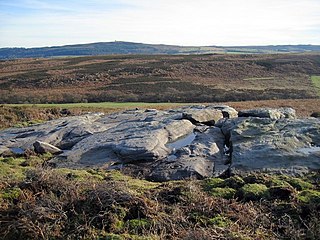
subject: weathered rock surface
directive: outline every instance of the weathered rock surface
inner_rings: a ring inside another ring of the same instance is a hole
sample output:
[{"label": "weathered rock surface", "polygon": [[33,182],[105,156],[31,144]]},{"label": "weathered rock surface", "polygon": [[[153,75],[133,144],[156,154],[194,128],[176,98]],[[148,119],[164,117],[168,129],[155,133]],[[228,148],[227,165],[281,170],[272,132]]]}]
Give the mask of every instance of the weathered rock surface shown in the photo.
[{"label": "weathered rock surface", "polygon": [[211,125],[213,126],[218,120],[223,118],[223,114],[221,110],[213,109],[189,109],[185,112],[183,112],[183,118],[187,119],[196,124],[198,123],[202,123],[206,124]]},{"label": "weathered rock surface", "polygon": [[[228,169],[228,157],[224,153],[225,140],[220,128],[213,127],[202,133],[190,137],[192,139],[184,138],[186,144],[182,144],[178,149],[173,148],[171,154],[161,161],[156,163],[149,178],[158,181],[178,180],[188,177],[195,177],[199,178],[216,176],[221,174]],[[189,141],[193,139],[191,143]]]},{"label": "weathered rock surface", "polygon": [[299,119],[295,120],[289,119],[281,119],[277,120],[265,118],[240,118],[235,121],[227,120],[223,128],[225,132],[230,132],[226,135],[230,136],[229,141],[232,147],[232,168],[243,171],[262,170],[260,171],[295,173],[299,174],[304,168],[316,170],[320,168],[320,122],[316,119]]},{"label": "weathered rock surface", "polygon": [[238,115],[240,117],[251,117],[268,118],[275,119],[288,118],[292,119],[296,118],[296,114],[294,109],[290,108],[281,108],[277,109],[265,108],[257,108],[259,109],[244,110],[239,112]]},{"label": "weathered rock surface", "polygon": [[38,141],[37,141],[33,144],[35,152],[38,153],[42,154],[47,153],[55,154],[59,154],[63,152],[62,150],[50,144],[44,142]]},{"label": "weathered rock surface", "polygon": [[237,112],[234,108],[224,105],[217,105],[219,106],[213,105],[215,106],[208,106],[207,109],[211,109],[220,110],[222,113],[224,118],[234,118],[238,117],[238,110]]},{"label": "weathered rock surface", "polygon": [[13,128],[0,131],[0,156],[8,153],[16,155],[24,154],[25,150],[35,148],[37,153],[50,152],[58,155],[50,162],[58,167],[67,167],[76,168],[91,167],[107,169],[112,169],[131,166],[147,168],[146,178],[157,181],[176,180],[191,177],[201,178],[216,176],[230,171],[230,167],[235,171],[267,171],[283,173],[298,174],[320,168],[320,119],[295,119],[295,111],[291,109],[263,109],[243,111],[239,112],[228,106],[192,106],[174,110],[160,111],[154,109],[142,110],[129,110],[122,112],[108,115],[100,114],[89,114],[82,116],[61,118],[46,123],[25,128]]}]

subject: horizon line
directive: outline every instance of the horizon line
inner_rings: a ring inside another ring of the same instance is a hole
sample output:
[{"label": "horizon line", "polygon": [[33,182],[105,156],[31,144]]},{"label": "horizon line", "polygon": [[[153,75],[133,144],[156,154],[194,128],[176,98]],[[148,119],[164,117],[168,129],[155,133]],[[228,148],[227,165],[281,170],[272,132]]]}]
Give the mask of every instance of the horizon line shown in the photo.
[{"label": "horizon line", "polygon": [[27,49],[42,48],[66,47],[68,46],[83,45],[97,44],[108,43],[130,43],[134,44],[153,45],[173,46],[175,47],[251,47],[272,46],[320,46],[320,43],[318,44],[301,43],[297,44],[269,44],[263,45],[265,44],[258,45],[260,44],[248,45],[178,45],[174,44],[158,43],[146,43],[142,42],[120,41],[114,40],[116,41],[101,41],[95,42],[77,43],[73,43],[61,45],[42,46],[26,47],[21,46],[9,47],[0,47],[0,49],[17,48]]}]

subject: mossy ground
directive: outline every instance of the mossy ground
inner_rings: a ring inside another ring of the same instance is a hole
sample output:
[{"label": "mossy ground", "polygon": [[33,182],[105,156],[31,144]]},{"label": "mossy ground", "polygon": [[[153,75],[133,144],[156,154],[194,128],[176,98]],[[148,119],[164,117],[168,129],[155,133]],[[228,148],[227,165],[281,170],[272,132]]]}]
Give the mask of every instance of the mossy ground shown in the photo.
[{"label": "mossy ground", "polygon": [[51,155],[32,155],[16,158],[12,157],[0,159],[1,168],[0,201],[0,230],[3,239],[137,239],[212,239],[212,235],[219,239],[317,239],[320,233],[320,194],[319,173],[313,173],[303,178],[294,178],[285,176],[260,174],[252,174],[245,176],[235,176],[226,179],[214,178],[203,180],[190,180],[155,183],[127,176],[118,171],[109,171],[90,169],[79,169],[75,170],[62,168],[53,169],[45,164]]}]

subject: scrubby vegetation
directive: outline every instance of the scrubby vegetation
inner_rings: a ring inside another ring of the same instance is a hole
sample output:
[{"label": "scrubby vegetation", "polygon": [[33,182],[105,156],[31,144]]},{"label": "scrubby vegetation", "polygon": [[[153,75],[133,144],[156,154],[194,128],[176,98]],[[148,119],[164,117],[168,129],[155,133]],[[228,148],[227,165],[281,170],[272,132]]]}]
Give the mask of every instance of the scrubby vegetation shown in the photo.
[{"label": "scrubby vegetation", "polygon": [[295,178],[281,175],[251,174],[244,176],[234,176],[226,179],[214,178],[203,180],[191,180],[155,183],[125,175],[118,171],[106,171],[95,169],[74,170],[68,169],[54,169],[46,164],[51,155],[37,155],[30,152],[26,155],[19,157],[1,157],[0,190],[0,230],[2,239],[318,239],[320,226],[320,175],[316,172],[302,178]]},{"label": "scrubby vegetation", "polygon": [[[318,53],[309,54],[235,55],[145,55],[101,56],[52,59],[21,59],[4,61],[0,61],[0,103],[53,103],[104,102],[108,101],[129,102],[210,102],[282,99],[305,99],[318,98],[318,81],[317,75],[320,71],[320,57]],[[311,81],[309,76],[314,76]]]}]

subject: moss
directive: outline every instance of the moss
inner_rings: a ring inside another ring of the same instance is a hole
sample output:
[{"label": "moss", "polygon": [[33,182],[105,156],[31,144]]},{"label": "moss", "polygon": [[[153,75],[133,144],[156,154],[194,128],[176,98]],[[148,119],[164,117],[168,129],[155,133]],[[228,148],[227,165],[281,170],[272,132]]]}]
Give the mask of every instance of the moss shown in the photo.
[{"label": "moss", "polygon": [[125,227],[125,224],[124,219],[128,213],[128,209],[125,208],[120,206],[117,204],[112,204],[111,211],[110,226],[111,224],[110,228],[113,233],[117,233],[122,231]]},{"label": "moss", "polygon": [[97,181],[105,179],[103,178],[105,177],[98,174],[92,174],[90,173],[86,170],[76,170],[64,168],[57,168],[59,169],[54,169],[53,171],[67,176],[68,179],[80,181],[86,181],[90,179],[91,180],[97,180]]},{"label": "moss", "polygon": [[260,174],[251,174],[253,175],[249,175],[243,178],[244,182],[247,184],[256,184],[254,183],[261,184],[266,184],[269,180],[270,182],[270,177]]},{"label": "moss", "polygon": [[297,190],[300,191],[310,189],[314,188],[312,187],[314,186],[310,183],[303,180],[299,178],[291,178],[287,180],[288,183]]},{"label": "moss", "polygon": [[22,158],[15,158],[9,157],[11,158],[0,158],[0,179],[4,180],[5,179],[16,180],[20,180],[24,179],[26,170],[30,169],[27,167],[22,167],[21,164],[26,160]]},{"label": "moss", "polygon": [[219,215],[213,218],[211,218],[208,220],[208,224],[213,225],[220,227],[225,228],[229,226],[231,222],[228,218],[227,218],[223,216]]},{"label": "moss", "polygon": [[291,187],[291,186],[287,181],[282,178],[275,177],[271,177],[265,184],[266,186],[271,187]]},{"label": "moss", "polygon": [[40,166],[44,163],[44,159],[38,156],[31,156],[19,165],[24,166],[28,166],[35,167]]},{"label": "moss", "polygon": [[242,187],[239,191],[238,193],[240,197],[241,198],[247,201],[252,200],[259,200],[263,198],[267,198],[269,196],[268,187],[263,184],[259,184],[256,183],[252,184],[247,184]]},{"label": "moss", "polygon": [[223,187],[224,185],[224,180],[219,178],[210,178],[205,180],[203,185],[204,189],[208,191],[212,189],[212,188]]},{"label": "moss", "polygon": [[305,190],[301,192],[300,192],[298,196],[298,200],[303,203],[310,204],[320,204],[320,192],[315,190]]},{"label": "moss", "polygon": [[125,225],[124,221],[119,220],[115,220],[113,224],[112,225],[111,229],[116,232],[120,232],[125,226]]},{"label": "moss", "polygon": [[126,223],[129,229],[130,230],[134,232],[139,232],[144,229],[146,229],[150,227],[151,223],[149,220],[145,219],[131,219],[133,220],[128,220],[127,223]]},{"label": "moss", "polygon": [[50,153],[46,153],[39,155],[41,156],[41,160],[42,159],[45,161],[50,159],[54,156]]},{"label": "moss", "polygon": [[227,188],[214,188],[209,191],[209,194],[214,197],[218,197],[226,199],[231,199],[235,197],[236,192],[237,191],[231,188],[225,187]]},{"label": "moss", "polygon": [[2,191],[1,191],[0,195],[2,199],[5,199],[11,201],[15,199],[18,199],[22,192],[20,188],[16,188],[16,187],[14,188],[8,188]]},{"label": "moss", "polygon": [[29,126],[43,123],[46,121],[43,120],[36,119],[28,121],[28,124]]},{"label": "moss", "polygon": [[223,185],[230,188],[236,189],[240,188],[245,185],[245,183],[243,179],[241,177],[237,176],[234,176],[224,180]]},{"label": "moss", "polygon": [[2,158],[1,161],[5,163],[13,165],[15,161],[15,158],[13,157],[9,157],[5,158]]},{"label": "moss", "polygon": [[115,213],[119,219],[123,219],[127,214],[128,213],[128,209],[127,209],[123,207],[121,207],[117,205],[113,206],[113,208]]},{"label": "moss", "polygon": [[149,181],[133,178],[129,176],[125,175],[118,171],[114,170],[106,172],[105,177],[106,180],[110,180],[120,182],[125,182],[127,187],[135,193],[139,194],[143,193],[148,190],[153,189],[162,184],[158,183],[150,182]]},{"label": "moss", "polygon": [[40,124],[44,122],[44,120],[39,120],[35,119],[37,120],[23,121],[19,122],[13,125],[13,127],[19,128],[28,127],[33,125]]}]

